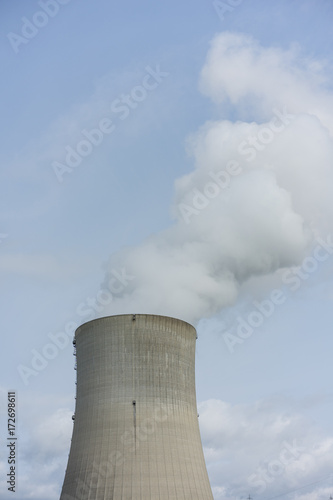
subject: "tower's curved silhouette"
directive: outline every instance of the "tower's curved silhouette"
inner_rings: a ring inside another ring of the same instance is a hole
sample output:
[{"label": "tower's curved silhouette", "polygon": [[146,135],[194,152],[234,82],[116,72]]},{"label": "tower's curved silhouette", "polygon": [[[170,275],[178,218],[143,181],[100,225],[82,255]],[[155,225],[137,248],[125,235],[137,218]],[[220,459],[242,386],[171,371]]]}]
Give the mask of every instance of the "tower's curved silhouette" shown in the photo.
[{"label": "tower's curved silhouette", "polygon": [[77,350],[77,394],[73,435],[66,473],[60,500],[213,500],[205,464],[199,430],[195,389],[195,354],[196,332],[193,326],[181,320],[162,316],[139,314],[128,314],[101,318],[85,323],[77,329],[74,342]]}]

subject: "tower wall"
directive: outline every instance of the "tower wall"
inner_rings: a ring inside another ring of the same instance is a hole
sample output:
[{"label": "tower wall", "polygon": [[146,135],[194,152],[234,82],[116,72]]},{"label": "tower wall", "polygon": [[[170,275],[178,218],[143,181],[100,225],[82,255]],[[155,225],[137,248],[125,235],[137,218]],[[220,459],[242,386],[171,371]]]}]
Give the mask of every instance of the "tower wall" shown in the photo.
[{"label": "tower wall", "polygon": [[77,366],[77,394],[73,434],[68,464],[60,500],[213,500],[212,494],[207,474],[199,431],[195,389],[195,356],[196,330],[188,323],[169,317],[139,314],[112,316],[91,321],[79,327],[76,332]]}]

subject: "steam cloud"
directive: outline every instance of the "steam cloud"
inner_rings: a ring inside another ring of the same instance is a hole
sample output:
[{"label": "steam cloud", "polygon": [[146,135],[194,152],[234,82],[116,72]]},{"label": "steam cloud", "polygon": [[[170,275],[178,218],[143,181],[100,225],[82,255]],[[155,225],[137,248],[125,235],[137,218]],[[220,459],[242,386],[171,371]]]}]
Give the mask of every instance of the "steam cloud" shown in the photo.
[{"label": "steam cloud", "polygon": [[194,171],[176,181],[172,212],[176,222],[169,229],[152,236],[137,247],[129,248],[110,258],[104,284],[107,288],[113,268],[122,268],[135,279],[129,281],[123,294],[111,302],[107,313],[114,314],[141,312],[174,316],[195,323],[199,318],[208,317],[234,302],[242,285],[249,277],[270,274],[281,268],[300,264],[318,236],[328,236],[333,219],[331,197],[332,190],[333,124],[327,110],[333,108],[333,93],[328,91],[324,63],[303,58],[297,46],[288,51],[261,47],[255,40],[240,34],[223,33],[213,40],[201,76],[200,87],[202,92],[211,98],[222,114],[232,109],[239,119],[234,122],[224,120],[207,122],[188,139],[188,152],[193,156],[195,167]]}]

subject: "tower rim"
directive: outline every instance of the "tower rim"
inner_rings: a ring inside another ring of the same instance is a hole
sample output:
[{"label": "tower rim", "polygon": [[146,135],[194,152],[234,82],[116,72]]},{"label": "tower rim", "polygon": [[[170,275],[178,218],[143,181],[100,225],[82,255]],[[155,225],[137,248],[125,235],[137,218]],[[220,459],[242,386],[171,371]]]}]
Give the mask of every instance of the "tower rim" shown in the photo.
[{"label": "tower rim", "polygon": [[133,321],[142,317],[166,319],[171,320],[188,325],[196,332],[195,326],[187,321],[176,317],[158,314],[144,313],[125,313],[123,314],[119,314],[102,316],[85,322],[78,326],[75,331],[75,336],[80,329],[84,326],[88,325],[94,322],[102,321],[111,318],[132,317]]}]

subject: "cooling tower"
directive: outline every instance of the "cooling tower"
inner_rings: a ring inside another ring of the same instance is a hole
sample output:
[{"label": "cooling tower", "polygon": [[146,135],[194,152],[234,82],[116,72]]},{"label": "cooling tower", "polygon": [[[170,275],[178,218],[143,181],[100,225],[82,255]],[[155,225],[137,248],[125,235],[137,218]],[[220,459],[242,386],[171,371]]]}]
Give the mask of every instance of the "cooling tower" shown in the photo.
[{"label": "cooling tower", "polygon": [[73,434],[67,468],[60,500],[213,500],[205,464],[199,430],[195,388],[195,358],[196,330],[189,323],[169,317],[140,314],[128,314],[101,318],[85,323],[76,330],[75,339],[77,362],[77,392]]}]

